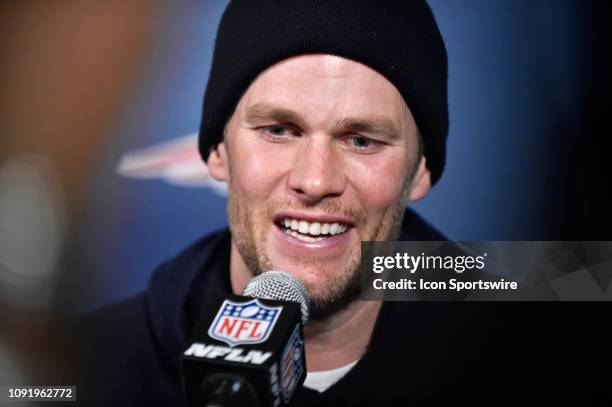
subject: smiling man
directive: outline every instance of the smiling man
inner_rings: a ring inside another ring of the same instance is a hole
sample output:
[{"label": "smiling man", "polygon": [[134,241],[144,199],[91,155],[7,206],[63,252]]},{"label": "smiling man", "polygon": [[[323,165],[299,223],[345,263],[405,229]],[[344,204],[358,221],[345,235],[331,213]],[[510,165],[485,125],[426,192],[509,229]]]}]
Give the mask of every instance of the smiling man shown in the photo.
[{"label": "smiling man", "polygon": [[[206,90],[200,134],[200,151],[213,177],[229,184],[228,211],[229,229],[203,238],[155,271],[146,294],[101,311],[92,323],[97,341],[106,345],[95,350],[109,367],[95,379],[107,384],[91,394],[95,402],[116,405],[176,405],[183,404],[179,360],[192,328],[214,294],[241,293],[247,282],[256,275],[272,269],[290,272],[308,288],[312,302],[312,316],[304,331],[308,375],[304,386],[295,396],[294,405],[376,405],[425,399],[430,390],[408,396],[401,385],[421,370],[420,365],[408,375],[393,369],[395,363],[408,364],[406,349],[399,334],[417,321],[407,314],[418,310],[359,299],[361,241],[410,240],[444,240],[443,236],[405,206],[424,197],[443,172],[448,123],[446,51],[433,16],[425,1],[372,1],[326,0],[322,1],[239,0],[230,2],[218,29],[211,72]],[[134,332],[127,340],[119,334],[127,330]],[[106,332],[99,328],[106,324],[113,327]]]},{"label": "smiling man", "polygon": [[317,371],[338,368],[358,360],[365,351],[381,303],[357,301],[361,280],[358,272],[361,241],[390,240],[397,238],[407,202],[421,198],[430,188],[430,174],[420,150],[418,129],[409,108],[395,86],[376,71],[361,63],[342,57],[323,54],[308,54],[285,59],[262,72],[242,96],[226,128],[224,139],[211,153],[208,159],[209,170],[215,178],[229,183],[229,218],[232,240],[229,270],[233,292],[240,293],[253,276],[266,270],[283,270],[291,273],[305,284],[311,295],[313,320],[306,329],[306,355],[309,371]]},{"label": "smiling man", "polygon": [[145,293],[89,315],[82,326],[83,372],[91,375],[78,390],[77,399],[87,406],[184,406],[180,359],[195,326],[215,298],[241,292],[251,277],[274,268],[288,272],[305,284],[312,296],[312,317],[304,328],[307,379],[291,400],[293,406],[367,406],[452,404],[489,405],[510,400],[548,405],[574,397],[582,405],[599,391],[609,396],[608,376],[593,368],[610,344],[606,318],[589,325],[588,313],[567,304],[360,301],[360,243],[365,240],[446,240],[443,236],[406,206],[424,197],[441,177],[444,166],[448,126],[446,50],[432,13],[424,0],[387,1],[373,0],[235,0],[228,5],[218,29],[210,77],[206,87],[200,133],[200,152],[214,178],[229,184],[229,228],[205,236],[155,270]]},{"label": "smiling man", "polygon": [[[319,399],[304,398],[310,402],[329,402],[347,397],[347,389],[352,387],[354,400],[366,400],[358,390],[375,370],[384,370],[384,365],[368,366],[366,352],[375,363],[385,359],[374,351],[375,321],[382,319],[381,303],[359,301],[360,277],[360,247],[362,241],[405,239],[414,240],[445,239],[406,207],[409,202],[423,198],[442,172],[448,123],[446,92],[447,71],[444,44],[430,10],[424,1],[399,2],[347,1],[286,2],[282,1],[234,1],[229,4],[219,27],[211,73],[206,92],[200,134],[200,150],[213,177],[229,184],[228,212],[231,235],[228,272],[232,291],[239,294],[253,276],[272,269],[291,273],[307,286],[312,298],[312,321],[304,328],[308,374],[305,386],[321,393]],[[391,324],[377,331],[379,346],[390,345],[381,338],[392,333]]]},{"label": "smiling man", "polygon": [[421,198],[429,188],[429,172],[419,151],[418,131],[409,109],[396,88],[381,75],[363,64],[337,56],[314,54],[289,58],[268,69],[257,78],[245,93],[228,123],[225,137],[208,159],[209,169],[215,178],[229,183],[229,220],[233,238],[230,273],[234,290],[239,292],[254,274],[275,268],[291,272],[304,282],[312,295],[314,316],[327,317],[332,307],[353,301],[360,282],[357,272],[361,241],[393,239],[397,236],[407,201]]}]

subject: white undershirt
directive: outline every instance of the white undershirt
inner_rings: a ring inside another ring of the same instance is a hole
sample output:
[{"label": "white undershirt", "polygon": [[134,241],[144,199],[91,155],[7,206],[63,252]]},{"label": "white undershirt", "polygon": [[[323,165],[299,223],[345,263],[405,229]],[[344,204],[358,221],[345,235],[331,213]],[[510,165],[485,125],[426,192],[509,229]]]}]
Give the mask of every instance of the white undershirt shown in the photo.
[{"label": "white undershirt", "polygon": [[324,371],[312,372],[308,372],[303,386],[319,391],[317,392],[323,392],[337,382],[343,377],[356,365],[357,361],[354,361],[344,366],[334,369]]}]

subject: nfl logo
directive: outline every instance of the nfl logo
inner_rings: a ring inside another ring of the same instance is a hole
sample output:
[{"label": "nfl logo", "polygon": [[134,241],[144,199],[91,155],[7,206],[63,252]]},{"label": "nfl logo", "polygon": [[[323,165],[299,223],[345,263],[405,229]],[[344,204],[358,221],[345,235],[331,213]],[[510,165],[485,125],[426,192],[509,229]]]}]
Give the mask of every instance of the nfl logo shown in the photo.
[{"label": "nfl logo", "polygon": [[283,307],[271,307],[260,303],[256,298],[247,302],[236,302],[229,300],[224,301],[208,331],[208,335],[213,338],[226,343],[231,347],[241,344],[254,344],[266,341],[269,337]]}]

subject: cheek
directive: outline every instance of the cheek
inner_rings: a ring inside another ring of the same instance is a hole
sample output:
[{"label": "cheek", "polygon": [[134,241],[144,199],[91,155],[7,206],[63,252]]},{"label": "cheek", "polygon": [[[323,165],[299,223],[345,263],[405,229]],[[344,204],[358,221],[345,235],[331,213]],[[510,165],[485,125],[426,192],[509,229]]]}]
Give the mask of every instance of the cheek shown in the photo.
[{"label": "cheek", "polygon": [[377,157],[373,156],[366,159],[348,163],[347,172],[350,173],[349,177],[351,184],[358,195],[359,199],[363,204],[365,210],[377,212],[384,212],[389,209],[394,209],[401,199],[408,172],[407,157],[403,154],[396,154],[385,157]]},{"label": "cheek", "polygon": [[234,188],[244,192],[243,199],[256,200],[267,199],[278,186],[285,175],[289,171],[292,160],[289,154],[282,154],[275,145],[267,145],[256,141],[244,142],[239,150],[234,148],[230,158],[231,176],[231,182],[234,183]]}]

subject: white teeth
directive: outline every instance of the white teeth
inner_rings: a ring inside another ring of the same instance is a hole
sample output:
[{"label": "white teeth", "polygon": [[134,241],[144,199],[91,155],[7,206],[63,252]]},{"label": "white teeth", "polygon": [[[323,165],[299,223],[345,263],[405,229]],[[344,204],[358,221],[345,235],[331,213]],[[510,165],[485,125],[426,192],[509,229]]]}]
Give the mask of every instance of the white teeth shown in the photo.
[{"label": "white teeth", "polygon": [[330,224],[326,223],[325,222],[321,228],[320,234],[329,234],[330,228]]},{"label": "white teeth", "polygon": [[315,242],[327,239],[327,237],[317,237],[315,238],[308,236],[303,235],[295,231],[287,229],[285,229],[285,233],[286,233],[302,241],[309,242]]},{"label": "white teeth", "polygon": [[309,224],[307,221],[301,220],[299,223],[299,227],[298,231],[301,233],[305,234],[309,232]]},{"label": "white teeth", "polygon": [[330,226],[330,233],[333,235],[337,233],[338,232],[339,224],[335,223]]},{"label": "white teeth", "polygon": [[[281,221],[281,225],[284,225],[287,231],[292,231],[305,238],[315,239],[323,239],[326,237],[314,238],[312,236],[327,235],[334,235],[343,233],[348,229],[348,225],[344,224],[334,223],[309,222],[304,220],[299,220],[290,218],[286,218]],[[308,234],[311,236],[302,236]],[[302,240],[309,241],[307,239]]]},{"label": "white teeth", "polygon": [[309,229],[308,233],[311,235],[312,235],[316,236],[320,234],[320,231],[321,227],[319,223],[315,222],[313,223],[311,223]]}]

